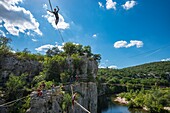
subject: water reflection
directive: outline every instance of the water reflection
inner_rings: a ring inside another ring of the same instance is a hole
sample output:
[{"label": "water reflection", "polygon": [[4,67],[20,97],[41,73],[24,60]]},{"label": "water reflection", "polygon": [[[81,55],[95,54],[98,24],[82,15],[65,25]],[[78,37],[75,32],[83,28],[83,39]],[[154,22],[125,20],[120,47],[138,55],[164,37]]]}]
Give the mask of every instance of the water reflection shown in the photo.
[{"label": "water reflection", "polygon": [[101,96],[99,97],[98,98],[98,113],[147,113],[147,112],[141,109],[128,109],[128,108],[127,106],[121,105],[113,101],[115,97],[111,96]]}]

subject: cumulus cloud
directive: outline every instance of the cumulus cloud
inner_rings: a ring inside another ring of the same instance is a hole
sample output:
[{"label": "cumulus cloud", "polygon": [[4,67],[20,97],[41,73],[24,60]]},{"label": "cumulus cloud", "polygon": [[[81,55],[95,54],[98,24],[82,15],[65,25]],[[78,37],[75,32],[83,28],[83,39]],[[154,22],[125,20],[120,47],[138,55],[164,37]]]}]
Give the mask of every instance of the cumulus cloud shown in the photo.
[{"label": "cumulus cloud", "polygon": [[138,48],[143,47],[143,42],[141,41],[135,40],[131,40],[129,44],[125,41],[124,41],[120,40],[122,41],[118,41],[114,43],[114,47],[117,48],[124,48],[122,47],[126,48],[133,47],[131,46],[136,46]]},{"label": "cumulus cloud", "polygon": [[135,46],[138,48],[143,47],[143,42],[141,41],[135,40],[131,40],[130,42],[126,47],[126,48],[130,47]]},{"label": "cumulus cloud", "polygon": [[117,48],[126,47],[127,43],[126,41],[118,41],[114,43],[114,47]]},{"label": "cumulus cloud", "polygon": [[96,38],[97,36],[97,34],[93,34],[93,36],[91,37]]},{"label": "cumulus cloud", "polygon": [[5,25],[3,25],[10,34],[17,36],[20,34],[18,33],[26,33],[26,31],[33,31],[39,35],[42,35],[42,33],[39,28],[39,24],[33,16],[31,12],[30,11],[25,9],[25,8],[18,6],[19,2],[23,2],[23,0],[1,0],[0,3],[0,17],[1,23],[3,20],[4,24]]},{"label": "cumulus cloud", "polygon": [[53,45],[47,44],[42,46],[41,46],[37,48],[35,48],[36,51],[41,52],[45,52],[49,49],[51,49],[56,46]]},{"label": "cumulus cloud", "polygon": [[70,25],[68,24],[70,23],[66,23],[63,16],[60,14],[59,15],[59,21],[57,27],[55,23],[55,18],[54,14],[53,14],[48,11],[47,10],[47,14],[42,16],[42,17],[46,18],[51,25],[56,29],[68,29]]},{"label": "cumulus cloud", "polygon": [[48,9],[47,6],[47,4],[43,4],[43,7],[46,11]]},{"label": "cumulus cloud", "polygon": [[167,59],[163,59],[160,61],[170,61],[170,58],[165,58]]},{"label": "cumulus cloud", "polygon": [[113,69],[117,69],[118,67],[114,65],[112,65],[107,68]]},{"label": "cumulus cloud", "polygon": [[52,45],[50,44],[43,45],[37,48],[34,49],[38,52],[45,52],[49,49],[52,49],[54,47],[58,47],[60,51],[63,51],[63,48],[62,50],[64,43],[62,45],[58,45],[56,42],[56,45]]},{"label": "cumulus cloud", "polygon": [[103,4],[100,2],[98,2],[99,7],[104,8]]},{"label": "cumulus cloud", "polygon": [[128,1],[124,4],[121,6],[126,10],[128,10],[132,8],[136,5],[137,5],[137,2],[133,0],[132,1]]},{"label": "cumulus cloud", "polygon": [[116,4],[118,3],[111,1],[113,0],[106,0],[106,9],[112,9],[116,10]]}]

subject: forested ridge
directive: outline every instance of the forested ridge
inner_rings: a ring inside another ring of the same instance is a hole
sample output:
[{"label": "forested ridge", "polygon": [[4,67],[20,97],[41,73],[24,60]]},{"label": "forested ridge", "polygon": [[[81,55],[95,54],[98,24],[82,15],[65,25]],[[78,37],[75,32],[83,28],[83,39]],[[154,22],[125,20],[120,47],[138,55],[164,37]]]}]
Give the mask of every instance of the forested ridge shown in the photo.
[{"label": "forested ridge", "polygon": [[98,77],[99,81],[103,82],[119,84],[127,84],[127,83],[143,85],[154,85],[156,84],[162,86],[169,86],[170,84],[170,61],[159,61],[161,62],[157,62],[149,63],[137,66],[120,69],[111,69],[107,68],[103,69],[99,69],[98,73]]},{"label": "forested ridge", "polygon": [[170,109],[170,61],[162,61],[158,62],[154,62],[136,66],[120,69],[111,69],[107,68],[103,69],[99,69],[98,73],[98,77],[97,79],[99,83],[107,84],[108,88],[106,92],[106,93],[113,94],[118,93],[118,97],[124,98],[129,102],[127,106],[134,108],[143,108],[155,113],[166,113],[170,112],[166,109]]}]

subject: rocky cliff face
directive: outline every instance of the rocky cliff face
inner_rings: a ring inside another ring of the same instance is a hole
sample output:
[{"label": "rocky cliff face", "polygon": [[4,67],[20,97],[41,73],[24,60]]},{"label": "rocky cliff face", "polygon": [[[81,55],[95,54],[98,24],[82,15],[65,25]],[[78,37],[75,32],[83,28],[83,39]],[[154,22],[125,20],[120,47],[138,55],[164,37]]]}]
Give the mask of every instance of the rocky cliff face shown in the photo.
[{"label": "rocky cliff face", "polygon": [[22,74],[23,73],[27,73],[31,79],[32,76],[38,75],[41,70],[42,72],[42,66],[43,68],[42,64],[37,61],[33,60],[25,59],[21,58],[23,59],[20,59],[15,56],[5,55],[7,56],[1,56],[0,63],[0,79],[2,83],[2,84],[6,82],[6,81],[9,77],[10,74],[13,74],[18,76]]},{"label": "rocky cliff face", "polygon": [[[37,61],[26,59],[21,59],[15,56],[13,56],[8,55],[0,58],[0,77],[1,81],[0,82],[5,83],[8,79],[11,73],[12,74],[19,76],[23,73],[28,73],[31,79],[34,76],[38,75],[43,69],[43,64],[42,64]],[[61,104],[63,100],[63,94],[52,95],[51,91],[49,90],[48,90],[43,97],[37,97],[37,92],[33,92],[31,95],[31,104],[30,109],[27,110],[27,113],[59,113],[63,112],[61,105]],[[80,104],[92,113],[97,113],[97,87],[96,83],[90,82],[77,82],[78,83],[72,85],[73,87],[73,91],[78,93],[82,95],[78,98],[77,102]],[[75,68],[74,61],[72,58],[67,58],[67,63],[69,64],[69,68],[73,71],[78,75],[80,79],[86,79],[86,81],[88,81],[89,77],[93,79],[95,79],[97,75],[98,68],[98,64],[95,60],[87,58],[86,56],[81,56],[81,64],[82,65],[77,68]],[[77,105],[74,106],[74,111],[71,106],[72,105],[68,106],[68,113],[86,113],[82,108]],[[65,85],[65,90],[71,92],[70,89],[70,85],[66,86]],[[56,88],[57,91],[60,88]]]},{"label": "rocky cliff face", "polygon": [[[80,57],[81,61],[81,65],[79,65],[79,68],[75,70],[77,75],[83,79],[85,79],[89,76],[93,76],[91,77],[96,78],[98,69],[98,65],[97,61],[93,60],[91,60],[87,57],[86,56],[82,56]],[[75,69],[74,62],[73,64],[73,59],[71,58],[67,58],[67,61],[70,69],[73,70]]]},{"label": "rocky cliff face", "polygon": [[[37,96],[37,92],[33,92],[31,95],[31,105],[30,109],[27,110],[27,113],[63,113],[63,111],[61,105],[63,97],[63,95],[60,91],[59,87],[56,87],[55,90],[56,92],[54,93],[50,90],[47,91],[43,97],[39,97]],[[86,83],[82,82],[81,83],[77,83],[73,85],[72,86],[74,92],[77,92],[81,94],[76,101],[89,111],[92,113],[97,113],[97,87],[96,83],[90,82]],[[68,113],[87,113],[81,107],[76,104],[75,103],[74,108],[75,109],[72,109],[71,105],[66,107],[68,107]],[[69,91],[71,90],[70,85],[66,85],[64,89],[67,91]]]},{"label": "rocky cliff face", "polygon": [[[92,113],[97,113],[97,100],[98,95],[97,88],[97,84],[94,82],[75,82],[77,83],[72,83],[74,84],[64,86],[65,91],[67,92],[71,92],[71,85],[75,94],[76,91],[79,95],[80,95],[76,101]],[[62,106],[61,104],[63,100],[63,94],[52,95],[51,91],[49,89],[46,94],[43,98],[39,97],[36,96],[36,92],[32,93],[31,100],[31,105],[30,109],[27,110],[27,113],[63,113]],[[67,61],[69,65],[69,68],[75,71],[76,71],[76,73],[80,78],[81,79],[85,79],[87,80],[89,76],[93,79],[95,79],[97,75],[98,65],[98,64],[96,61],[88,59],[86,56],[82,56],[84,57],[81,57],[82,61],[82,63],[80,67],[76,70],[74,70],[75,68],[73,64],[73,59],[69,58],[67,58]],[[73,110],[72,107],[73,106],[67,106],[68,110],[67,113],[87,113],[81,107],[76,104],[75,105]],[[57,87],[55,90],[59,90]]]},{"label": "rocky cliff face", "polygon": [[[85,108],[92,113],[97,113],[97,94],[98,96],[97,91],[97,87],[96,83],[90,82],[86,83],[79,83],[73,86],[74,91],[76,92],[80,92],[82,96],[76,101],[79,103]],[[80,106],[76,105],[75,104],[75,109],[70,111],[69,113],[87,113],[87,112],[83,110]]]}]

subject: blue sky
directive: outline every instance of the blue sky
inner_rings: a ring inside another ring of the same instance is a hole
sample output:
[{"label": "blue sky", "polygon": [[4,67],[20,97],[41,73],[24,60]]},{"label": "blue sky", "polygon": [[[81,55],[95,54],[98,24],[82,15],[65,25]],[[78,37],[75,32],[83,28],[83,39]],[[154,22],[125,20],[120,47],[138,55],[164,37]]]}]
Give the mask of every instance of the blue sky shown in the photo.
[{"label": "blue sky", "polygon": [[160,1],[162,0],[51,0],[53,8],[58,5],[60,9],[59,14],[60,19],[58,24],[59,25],[55,26],[54,17],[55,16],[46,11],[50,8],[48,0],[0,0],[0,35],[3,35],[12,39],[11,47],[16,51],[18,50],[22,51],[25,47],[33,53],[40,53],[44,54],[47,49],[55,46],[62,47],[62,43],[61,37],[57,29],[59,30],[63,37],[65,42],[72,42],[84,45],[85,46],[90,45],[93,53],[97,54],[101,54],[102,59],[101,60],[100,67],[121,68],[152,62],[159,61],[164,60],[162,61],[170,60],[170,1],[166,0]]}]

